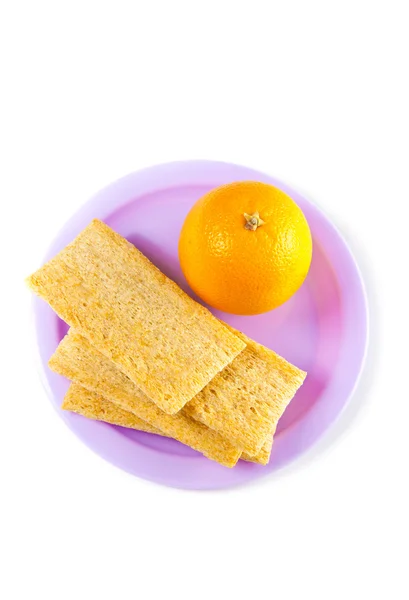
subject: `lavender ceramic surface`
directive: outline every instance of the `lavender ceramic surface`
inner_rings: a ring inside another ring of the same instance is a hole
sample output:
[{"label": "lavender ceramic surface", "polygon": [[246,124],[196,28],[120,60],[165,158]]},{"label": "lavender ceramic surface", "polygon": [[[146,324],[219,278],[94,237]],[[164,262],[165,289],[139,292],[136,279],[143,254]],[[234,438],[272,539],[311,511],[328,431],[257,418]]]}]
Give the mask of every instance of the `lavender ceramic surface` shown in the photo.
[{"label": "lavender ceramic surface", "polygon": [[264,467],[240,461],[233,470],[222,467],[176,441],[99,422],[92,421],[59,409],[70,382],[48,370],[47,362],[68,328],[43,301],[36,298],[34,302],[35,325],[43,379],[53,405],[72,431],[88,446],[110,462],[134,475],[162,484],[187,489],[210,489],[230,487],[271,473],[306,451],[325,431],[341,412],[353,392],[363,364],[367,339],[367,308],[362,281],[354,259],[339,233],[318,209],[293,189],[269,176],[242,166],[208,161],[188,161],[160,165],[130,174],[97,193],[69,221],[49,248],[45,261],[51,258],[68,243],[94,218],[99,218],[133,243],[163,271],[194,297],[186,283],[180,269],[177,254],[178,237],[184,218],[194,202],[213,187],[239,180],[257,180],[275,185],[290,195],[303,211],[311,228],[314,244],[313,258],[309,275],[300,290],[283,306],[267,314],[250,317],[239,317],[212,310],[214,314],[278,353],[308,373],[307,379],[279,422],[269,465]]}]

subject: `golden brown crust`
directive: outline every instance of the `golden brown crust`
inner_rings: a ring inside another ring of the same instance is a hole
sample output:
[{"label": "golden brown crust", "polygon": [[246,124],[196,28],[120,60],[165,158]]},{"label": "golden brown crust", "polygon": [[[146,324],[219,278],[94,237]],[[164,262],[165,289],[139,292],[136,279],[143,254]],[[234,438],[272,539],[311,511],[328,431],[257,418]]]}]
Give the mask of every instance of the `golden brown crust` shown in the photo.
[{"label": "golden brown crust", "polygon": [[169,415],[160,410],[138,387],[109,360],[94,348],[87,339],[71,330],[67,336],[63,339],[49,363],[51,369],[114,403],[120,408],[131,412],[169,436],[197,450],[209,458],[229,467],[235,465],[242,451],[236,447],[216,432],[209,429],[204,425],[192,419],[181,411],[175,415]]},{"label": "golden brown crust", "polygon": [[113,362],[165,412],[173,415],[190,400],[221,370],[243,350],[245,343],[231,332],[206,309],[194,301],[160,271],[131,244],[100,221],[94,220],[74,241],[28,279],[28,284],[33,291],[49,303],[59,316],[90,340],[95,347]]},{"label": "golden brown crust", "polygon": [[304,381],[306,374],[272,351],[255,342],[243,334],[230,328],[238,336],[247,344],[246,348],[191,401],[184,408],[185,413],[220,433],[250,456],[254,456],[258,454],[266,440],[273,432],[286,407]]},{"label": "golden brown crust", "polygon": [[[102,396],[90,391],[78,384],[72,383],[63,401],[62,408],[76,413],[93,420],[97,420],[120,426],[168,437],[170,436],[149,424],[128,411],[122,409]],[[255,457],[250,457],[244,454],[241,456],[244,460],[264,465],[268,464],[272,443],[272,439],[266,442],[259,454]]]},{"label": "golden brown crust", "polygon": [[264,443],[259,452],[255,456],[251,456],[243,451],[241,458],[247,462],[251,462],[259,464],[264,466],[268,464],[270,458],[273,442],[273,436],[270,436]]},{"label": "golden brown crust", "polygon": [[101,421],[159,435],[165,435],[159,430],[130,412],[125,411],[106,399],[86,389],[78,384],[72,383],[64,399],[62,406],[63,409],[80,414],[90,419]]},{"label": "golden brown crust", "polygon": [[[207,426],[217,431],[231,442],[232,446],[242,450],[241,442],[230,440],[231,429],[235,432],[235,440],[250,440],[253,444],[247,443],[246,455],[249,457],[258,455],[266,441],[274,432],[277,422],[290,398],[304,377],[304,373],[260,345],[248,340],[248,346],[232,364],[232,368],[226,374],[226,370],[209,384],[211,390],[209,395],[216,398],[212,403],[212,413],[206,413],[207,405],[203,409],[203,413],[209,416]],[[95,349],[86,338],[70,329],[69,334],[63,339],[49,363],[52,369],[72,380],[102,395],[124,409],[132,412],[152,425],[186,444],[196,447],[195,435],[206,430],[197,429],[196,421],[191,419],[189,409],[191,402],[175,416],[166,415],[125,375],[110,361]],[[206,403],[207,387],[195,398],[196,410],[200,400]],[[289,381],[284,380],[276,366],[281,367]],[[250,409],[252,401],[259,411],[255,414]],[[246,390],[242,389],[243,376],[247,378]],[[217,420],[218,430],[211,426]],[[261,402],[264,414],[258,407]],[[239,358],[243,358],[236,367]],[[236,402],[235,409],[231,403]]]}]

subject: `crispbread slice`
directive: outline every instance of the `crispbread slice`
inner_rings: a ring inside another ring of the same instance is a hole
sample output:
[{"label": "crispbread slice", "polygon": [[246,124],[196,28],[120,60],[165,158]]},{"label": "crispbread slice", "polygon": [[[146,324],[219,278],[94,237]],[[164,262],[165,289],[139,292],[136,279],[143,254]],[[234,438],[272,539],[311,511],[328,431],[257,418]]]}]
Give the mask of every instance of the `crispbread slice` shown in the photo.
[{"label": "crispbread slice", "polygon": [[[220,427],[219,431],[224,438],[233,429],[236,437],[247,442],[247,447],[244,451],[250,457],[258,454],[266,440],[272,436],[279,418],[288,402],[305,377],[305,373],[294,367],[273,352],[246,338],[249,343],[245,350],[233,362],[231,368],[215,378],[194,400],[197,408],[203,402],[203,413],[212,417],[211,422]],[[190,413],[191,402],[175,416],[177,422],[165,418],[164,414],[110,361],[94,348],[87,339],[70,329],[69,334],[63,339],[49,363],[52,369],[65,376],[104,396],[124,409],[130,411],[184,443],[193,445],[184,439],[191,439],[192,419],[185,419]],[[231,441],[233,446],[242,449],[241,442]],[[208,390],[212,403],[207,404]],[[220,418],[217,419],[216,409],[220,411]],[[239,357],[244,357],[244,361],[238,362]],[[247,382],[243,382],[243,377],[247,377]],[[256,412],[251,411],[253,404]],[[227,408],[222,403],[225,399]]]},{"label": "crispbread slice", "polygon": [[[72,383],[63,401],[62,408],[82,415],[88,418],[105,422],[112,424],[147,432],[167,437],[171,437],[170,436],[137,417],[132,413],[122,409],[99,394],[90,391],[78,384]],[[272,441],[268,440],[263,447],[258,456],[254,457],[242,456],[244,460],[257,463],[264,465],[267,464],[270,454]]]},{"label": "crispbread slice", "polygon": [[271,435],[264,443],[261,448],[257,455],[251,456],[243,451],[241,458],[242,459],[248,462],[251,462],[263,465],[267,465],[270,459],[271,452],[273,443],[273,436]]},{"label": "crispbread slice", "polygon": [[231,332],[206,309],[194,301],[160,271],[131,244],[100,221],[94,220],[66,248],[29,278],[28,283],[32,290],[49,303],[61,318],[90,340],[95,347],[112,361],[150,398],[165,412],[173,415],[198,393],[209,381],[244,349],[245,343]]},{"label": "crispbread slice", "polygon": [[62,409],[74,412],[93,420],[97,420],[138,430],[159,435],[164,435],[161,431],[151,425],[130,412],[126,411],[99,395],[90,391],[78,384],[72,383],[64,399]]},{"label": "crispbread slice", "polygon": [[137,386],[108,359],[94,348],[87,339],[71,330],[63,339],[49,362],[50,368],[88,389],[104,397],[117,405],[121,408],[132,412],[137,416],[168,435],[197,450],[209,458],[229,467],[234,466],[241,455],[241,450],[226,440],[221,435],[189,417],[182,411],[174,415],[169,415],[160,410]]},{"label": "crispbread slice", "polygon": [[229,365],[221,372],[191,401],[184,408],[185,413],[220,433],[227,439],[251,456],[257,455],[265,441],[272,433],[286,407],[304,381],[306,374],[272,351],[255,342],[243,334],[230,328],[238,336],[247,344],[245,350]]}]

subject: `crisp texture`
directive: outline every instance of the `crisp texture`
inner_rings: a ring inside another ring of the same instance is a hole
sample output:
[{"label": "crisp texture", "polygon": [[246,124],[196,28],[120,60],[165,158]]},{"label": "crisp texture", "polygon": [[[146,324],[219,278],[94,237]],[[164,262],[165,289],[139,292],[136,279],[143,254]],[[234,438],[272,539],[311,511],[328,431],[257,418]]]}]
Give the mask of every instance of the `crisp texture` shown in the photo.
[{"label": "crisp texture", "polygon": [[263,466],[267,465],[270,459],[271,452],[273,443],[273,436],[271,435],[264,443],[259,451],[255,456],[251,456],[243,451],[241,458],[242,459],[248,462],[251,462],[263,465]]},{"label": "crisp texture", "polygon": [[[278,421],[286,406],[305,377],[305,373],[294,367],[273,352],[247,338],[248,346],[233,362],[227,374],[227,369],[218,376],[172,419],[151,402],[141,390],[110,361],[94,348],[87,339],[70,329],[69,334],[63,339],[49,363],[53,370],[97,392],[126,410],[130,411],[183,443],[194,446],[195,441],[196,423],[189,417],[191,403],[195,403],[194,411],[198,411],[199,402],[204,402],[203,413],[209,416],[208,428],[215,429],[210,423],[217,425],[223,438],[229,439],[234,447],[243,450],[242,439],[248,445],[243,451],[249,456],[257,456],[268,439],[271,439]],[[208,395],[212,400],[206,413]],[[234,439],[230,434],[234,431]],[[250,409],[254,406],[254,412]]]},{"label": "crisp texture", "polygon": [[122,409],[116,405],[97,394],[88,390],[79,384],[72,383],[64,399],[62,409],[74,412],[90,419],[101,421],[159,435],[165,435],[159,430],[130,412]]},{"label": "crisp texture", "polygon": [[193,300],[159,270],[131,244],[100,221],[94,220],[74,241],[28,279],[28,284],[34,292],[47,301],[61,318],[91,341],[96,348],[112,361],[150,398],[164,411],[170,414],[176,413],[244,349],[245,343],[229,330],[206,309]]},{"label": "crisp texture", "polygon": [[49,362],[50,368],[71,380],[100,395],[111,401],[124,410],[128,410],[169,436],[197,450],[209,458],[229,467],[234,466],[242,452],[219,434],[187,416],[182,411],[174,415],[169,415],[160,410],[137,386],[108,359],[94,348],[87,339],[77,333],[70,330],[69,334],[63,339]]},{"label": "crisp texture", "polygon": [[[121,408],[101,395],[91,391],[76,383],[72,383],[64,399],[62,406],[63,409],[77,413],[87,418],[146,432],[152,433],[170,438],[170,436],[149,424],[132,413]],[[253,457],[246,455],[241,455],[244,460],[264,465],[268,463],[271,450],[272,439],[267,441],[257,456]]]},{"label": "crisp texture", "polygon": [[245,350],[229,365],[221,372],[191,401],[184,408],[185,413],[220,433],[227,439],[251,456],[257,455],[265,441],[271,435],[288,404],[304,381],[306,373],[292,365],[272,351],[253,341],[243,334],[230,328],[238,336],[247,344]]}]

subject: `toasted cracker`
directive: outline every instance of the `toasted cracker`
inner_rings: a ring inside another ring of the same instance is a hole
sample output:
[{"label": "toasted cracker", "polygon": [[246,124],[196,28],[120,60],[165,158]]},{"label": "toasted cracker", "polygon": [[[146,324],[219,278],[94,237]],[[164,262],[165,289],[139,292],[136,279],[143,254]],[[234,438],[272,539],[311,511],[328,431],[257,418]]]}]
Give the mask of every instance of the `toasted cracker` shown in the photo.
[{"label": "toasted cracker", "polygon": [[86,338],[70,330],[60,344],[49,362],[50,368],[73,381],[111,401],[124,410],[128,410],[158,429],[181,442],[197,450],[209,458],[229,467],[234,466],[241,455],[241,450],[226,440],[219,434],[187,416],[182,411],[174,415],[169,415],[160,410],[137,386],[108,359],[94,348]]},{"label": "toasted cracker", "polygon": [[[146,422],[132,413],[121,408],[101,395],[91,391],[76,383],[72,383],[64,399],[62,406],[63,409],[77,413],[87,418],[146,432],[152,433],[166,437],[170,437],[169,435]],[[244,460],[257,463],[264,465],[268,463],[272,441],[268,440],[257,457],[250,457],[246,455],[241,456]]]},{"label": "toasted cracker", "polygon": [[164,435],[162,432],[145,421],[139,418],[134,414],[124,410],[97,394],[88,390],[79,384],[72,383],[63,401],[62,408],[69,411],[75,412],[93,420],[97,420],[154,434]]},{"label": "toasted cracker", "polygon": [[249,455],[254,456],[258,454],[266,440],[271,435],[288,404],[305,379],[306,373],[289,363],[277,354],[252,340],[243,334],[230,328],[238,336],[247,344],[245,350],[229,365],[221,372],[191,401],[184,408],[184,412],[200,422],[217,431]]},{"label": "toasted cracker", "polygon": [[[231,441],[233,446],[242,449],[241,440],[247,441],[247,447],[244,451],[250,457],[258,455],[266,441],[274,433],[277,422],[287,404],[306,374],[294,367],[271,351],[248,339],[248,346],[234,361],[229,372],[225,371],[214,379],[202,392],[178,414],[173,416],[177,420],[166,419],[164,414],[146,397],[141,390],[90,344],[88,340],[71,329],[50,360],[50,367],[61,374],[104,396],[126,410],[130,411],[188,445],[192,445],[192,420],[188,418],[192,402],[196,405],[195,410],[203,402],[203,413],[212,417],[212,424],[217,420],[216,410],[220,410],[220,417],[216,423],[223,438],[226,430],[229,436],[231,428],[235,433],[235,441]],[[211,405],[206,404],[208,396],[219,399],[219,392],[222,400],[227,403],[227,408],[213,400]],[[251,386],[248,380],[246,384],[247,389],[243,390],[243,378],[251,379]],[[244,356],[244,360],[235,366],[239,358]],[[254,403],[256,413],[250,410]],[[212,430],[217,428],[206,423]]]},{"label": "toasted cracker", "polygon": [[264,443],[258,453],[254,456],[249,455],[245,452],[242,453],[241,458],[242,459],[248,462],[251,462],[263,465],[263,466],[267,465],[270,459],[273,442],[273,436],[271,435]]},{"label": "toasted cracker", "polygon": [[74,241],[28,279],[28,284],[34,292],[47,301],[61,318],[91,341],[96,348],[112,361],[150,398],[166,413],[175,414],[244,349],[245,343],[231,332],[206,309],[193,300],[168,278],[131,244],[100,221],[95,220],[77,236]]}]

